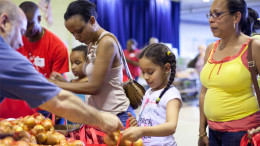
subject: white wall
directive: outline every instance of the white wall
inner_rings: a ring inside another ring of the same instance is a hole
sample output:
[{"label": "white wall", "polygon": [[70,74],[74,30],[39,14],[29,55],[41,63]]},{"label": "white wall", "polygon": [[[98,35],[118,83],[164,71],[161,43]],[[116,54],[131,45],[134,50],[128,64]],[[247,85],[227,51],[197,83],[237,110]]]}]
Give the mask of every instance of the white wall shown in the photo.
[{"label": "white wall", "polygon": [[214,37],[213,36],[213,35],[210,29],[210,28],[209,24],[207,24],[201,23],[201,24],[189,22],[181,22],[180,25],[180,57],[192,59],[193,58],[198,54],[198,46],[202,44],[208,45],[216,40],[218,39]]},{"label": "white wall", "polygon": [[[75,40],[75,39],[72,35],[66,28],[64,24],[64,15],[67,8],[70,2],[74,1],[72,0],[51,0],[51,8],[52,14],[53,24],[50,26],[47,25],[46,21],[43,16],[43,12],[41,10],[42,18],[41,25],[55,34],[63,41],[68,48],[70,54],[71,48],[75,47],[81,43]],[[10,0],[13,2],[18,6],[23,2],[28,0]],[[29,0],[37,4],[39,4],[40,0]]]}]

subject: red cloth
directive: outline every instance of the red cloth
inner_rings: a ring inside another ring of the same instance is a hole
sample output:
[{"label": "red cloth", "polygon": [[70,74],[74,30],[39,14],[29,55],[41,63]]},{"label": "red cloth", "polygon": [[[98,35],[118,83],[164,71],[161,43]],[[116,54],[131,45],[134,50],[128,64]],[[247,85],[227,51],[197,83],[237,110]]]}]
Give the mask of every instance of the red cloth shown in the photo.
[{"label": "red cloth", "polygon": [[39,41],[31,43],[25,36],[23,36],[23,40],[24,46],[18,49],[18,51],[29,59],[37,70],[41,73],[47,78],[49,77],[51,72],[54,71],[61,73],[67,72],[69,71],[68,52],[67,48],[64,44],[57,36],[46,29],[45,28],[45,33],[44,35]]},{"label": "red cloth", "polygon": [[231,132],[246,131],[250,129],[255,128],[260,126],[260,111],[257,112],[249,116],[238,120],[223,122],[216,122],[208,120],[207,121],[210,128],[216,131],[225,132]]},{"label": "red cloth", "polygon": [[[50,76],[51,72],[55,71],[60,73],[64,73],[69,71],[68,52],[67,48],[61,40],[55,35],[46,29],[45,28],[45,33],[44,35],[39,41],[31,43],[25,36],[23,36],[23,40],[24,46],[18,49],[19,52],[28,58],[29,61],[33,64],[36,69],[37,70],[47,78]],[[24,101],[20,100],[9,99],[5,98],[0,104],[0,118],[16,118],[22,116],[31,115],[36,112],[37,112],[36,109],[31,109],[28,104]]]},{"label": "red cloth", "polygon": [[16,100],[8,98],[6,98],[1,102],[0,107],[0,117],[3,118],[15,118],[24,117],[28,115],[32,115],[38,111],[35,109],[31,109],[28,104],[24,101],[20,100]]},{"label": "red cloth", "polygon": [[[137,49],[132,52],[130,52],[126,49],[125,48],[124,53],[125,57],[134,61],[137,62],[139,61],[138,56],[139,50]],[[134,77],[132,78],[139,77],[140,73],[140,69],[139,66],[134,66],[133,64],[127,63],[132,76]],[[127,76],[125,69],[123,70],[123,74]]]}]

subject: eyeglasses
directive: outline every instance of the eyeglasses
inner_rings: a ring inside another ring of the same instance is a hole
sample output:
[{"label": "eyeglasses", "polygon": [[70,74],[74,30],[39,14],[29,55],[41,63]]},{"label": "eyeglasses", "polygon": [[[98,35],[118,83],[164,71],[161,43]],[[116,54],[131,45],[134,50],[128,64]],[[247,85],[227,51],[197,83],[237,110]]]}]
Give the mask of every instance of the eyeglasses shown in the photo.
[{"label": "eyeglasses", "polygon": [[230,11],[227,11],[223,12],[215,12],[206,14],[206,16],[209,20],[211,16],[215,19],[216,19],[222,15],[223,14],[228,12]]}]

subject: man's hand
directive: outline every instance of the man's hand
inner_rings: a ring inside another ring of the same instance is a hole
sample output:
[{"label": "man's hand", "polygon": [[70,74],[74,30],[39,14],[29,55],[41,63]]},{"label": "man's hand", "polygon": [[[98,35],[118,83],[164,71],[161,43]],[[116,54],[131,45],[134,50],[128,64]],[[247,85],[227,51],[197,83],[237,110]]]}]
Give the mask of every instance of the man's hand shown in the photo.
[{"label": "man's hand", "polygon": [[112,133],[123,128],[123,125],[117,116],[114,115],[106,112],[100,112],[101,119],[101,123],[100,121],[99,125],[97,125],[100,129],[109,135],[112,135]]}]

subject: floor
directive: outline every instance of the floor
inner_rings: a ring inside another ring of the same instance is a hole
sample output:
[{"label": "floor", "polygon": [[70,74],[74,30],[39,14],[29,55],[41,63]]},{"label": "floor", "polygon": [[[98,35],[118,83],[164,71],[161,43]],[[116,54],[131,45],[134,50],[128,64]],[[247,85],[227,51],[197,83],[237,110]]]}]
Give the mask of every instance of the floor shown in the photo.
[{"label": "floor", "polygon": [[197,146],[199,129],[199,113],[198,100],[195,100],[191,101],[187,101],[183,103],[183,106],[180,111],[178,123],[176,132],[174,135],[176,141],[178,146]]},{"label": "floor", "polygon": [[[195,99],[191,100],[185,100],[181,109],[179,115],[178,123],[176,132],[174,135],[176,141],[178,146],[197,146],[198,138],[199,120],[199,105],[198,107],[199,102],[198,99]],[[138,108],[135,112],[137,113],[137,118],[138,116],[139,110]]]}]

